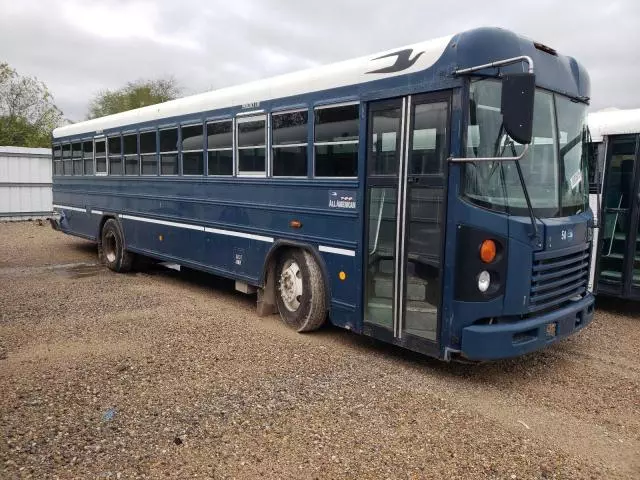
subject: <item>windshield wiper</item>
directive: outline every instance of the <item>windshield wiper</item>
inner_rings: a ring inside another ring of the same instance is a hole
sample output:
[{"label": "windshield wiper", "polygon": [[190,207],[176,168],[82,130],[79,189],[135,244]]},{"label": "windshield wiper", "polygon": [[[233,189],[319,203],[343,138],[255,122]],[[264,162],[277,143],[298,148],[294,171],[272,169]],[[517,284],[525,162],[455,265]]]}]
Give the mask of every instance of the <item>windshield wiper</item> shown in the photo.
[{"label": "windshield wiper", "polygon": [[[454,163],[465,163],[488,162],[498,162],[515,161],[516,167],[527,205],[531,222],[533,229],[533,237],[538,237],[538,229],[536,219],[524,178],[519,162],[528,152],[530,145],[525,143],[522,153],[517,155],[513,143],[511,144],[513,155],[510,157],[496,157],[497,151],[495,153],[494,157],[464,157],[458,158],[450,157],[447,161]],[[499,148],[501,135],[503,127],[503,124],[499,131],[498,138],[495,145]],[[496,168],[492,168],[491,175],[492,175]]]},{"label": "windshield wiper", "polygon": [[[500,157],[502,156],[507,147],[510,146],[512,155],[515,160],[514,160],[519,179],[522,187],[530,218],[533,231],[533,237],[538,238],[538,231],[536,218],[524,177],[519,160],[524,156],[524,152],[518,159],[514,141],[509,138],[505,143],[502,149]],[[494,156],[497,156],[499,145],[501,142],[501,133],[503,130],[503,126],[501,126],[495,145],[495,152]]]},{"label": "windshield wiper", "polygon": [[538,231],[536,219],[524,177],[519,160],[515,160],[516,168],[520,181],[529,213],[530,218],[533,229],[533,237],[538,238]]}]

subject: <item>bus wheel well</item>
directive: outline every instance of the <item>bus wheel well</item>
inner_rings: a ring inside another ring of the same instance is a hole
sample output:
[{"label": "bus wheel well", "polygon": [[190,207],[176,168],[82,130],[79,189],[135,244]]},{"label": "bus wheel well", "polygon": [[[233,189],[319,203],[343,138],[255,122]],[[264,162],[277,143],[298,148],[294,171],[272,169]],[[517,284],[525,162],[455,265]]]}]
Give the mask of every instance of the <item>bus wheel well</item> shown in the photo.
[{"label": "bus wheel well", "polygon": [[327,280],[327,275],[326,266],[315,248],[307,244],[300,244],[295,242],[277,241],[268,253],[264,265],[261,280],[261,288],[258,289],[258,315],[264,316],[277,313],[275,294],[276,294],[276,266],[280,258],[287,252],[293,249],[303,250],[312,255],[320,267],[325,288],[326,300],[326,306],[330,305],[330,286]]},{"label": "bus wheel well", "polygon": [[98,239],[98,243],[100,243],[100,240],[103,228],[107,220],[111,219],[115,219],[116,217],[112,215],[103,215],[100,221],[97,237]]},{"label": "bus wheel well", "polygon": [[[96,237],[97,241],[98,252],[98,256],[99,262],[104,263],[102,243],[102,235],[103,229],[105,224],[108,220],[113,219],[119,224],[118,218],[114,215],[103,215],[100,221]],[[122,227],[121,230],[122,232]]]}]

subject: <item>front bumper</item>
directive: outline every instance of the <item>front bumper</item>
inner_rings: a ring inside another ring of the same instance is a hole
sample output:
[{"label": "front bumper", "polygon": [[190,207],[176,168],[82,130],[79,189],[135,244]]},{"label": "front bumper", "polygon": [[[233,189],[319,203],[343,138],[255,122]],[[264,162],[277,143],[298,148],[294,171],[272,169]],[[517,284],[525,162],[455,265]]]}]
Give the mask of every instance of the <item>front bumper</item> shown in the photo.
[{"label": "front bumper", "polygon": [[594,313],[594,298],[591,293],[561,309],[543,315],[528,319],[487,325],[474,325],[464,328],[462,332],[461,349],[461,355],[465,358],[471,360],[492,360],[519,356],[542,348],[569,336],[583,328],[592,321]]}]

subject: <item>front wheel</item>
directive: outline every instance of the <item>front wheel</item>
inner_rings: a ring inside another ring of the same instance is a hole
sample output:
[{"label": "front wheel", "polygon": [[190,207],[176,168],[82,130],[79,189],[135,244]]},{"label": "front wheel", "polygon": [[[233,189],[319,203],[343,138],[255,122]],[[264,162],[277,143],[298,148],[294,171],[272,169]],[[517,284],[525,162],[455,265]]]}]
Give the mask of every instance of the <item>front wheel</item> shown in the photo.
[{"label": "front wheel", "polygon": [[100,255],[102,260],[108,268],[116,272],[123,273],[129,272],[132,267],[134,256],[132,253],[126,251],[124,245],[124,239],[118,223],[113,219],[108,219],[105,223],[102,229],[101,236]]},{"label": "front wheel", "polygon": [[304,250],[290,250],[279,258],[276,273],[277,282],[276,295],[276,301],[281,318],[286,324],[300,332],[312,331],[318,329],[324,322],[327,314],[325,285],[320,268],[312,255]]}]

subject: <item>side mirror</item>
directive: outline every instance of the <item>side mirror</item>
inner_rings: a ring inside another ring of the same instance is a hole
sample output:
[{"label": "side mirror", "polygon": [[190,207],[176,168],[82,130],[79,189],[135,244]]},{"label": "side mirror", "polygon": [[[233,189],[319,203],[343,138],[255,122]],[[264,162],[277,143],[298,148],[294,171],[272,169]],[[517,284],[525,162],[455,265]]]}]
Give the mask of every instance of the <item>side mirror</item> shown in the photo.
[{"label": "side mirror", "polygon": [[503,116],[503,124],[506,131],[512,139],[521,144],[530,144],[532,139],[533,119],[535,88],[535,74],[531,73],[504,74],[502,81],[501,112]]}]

